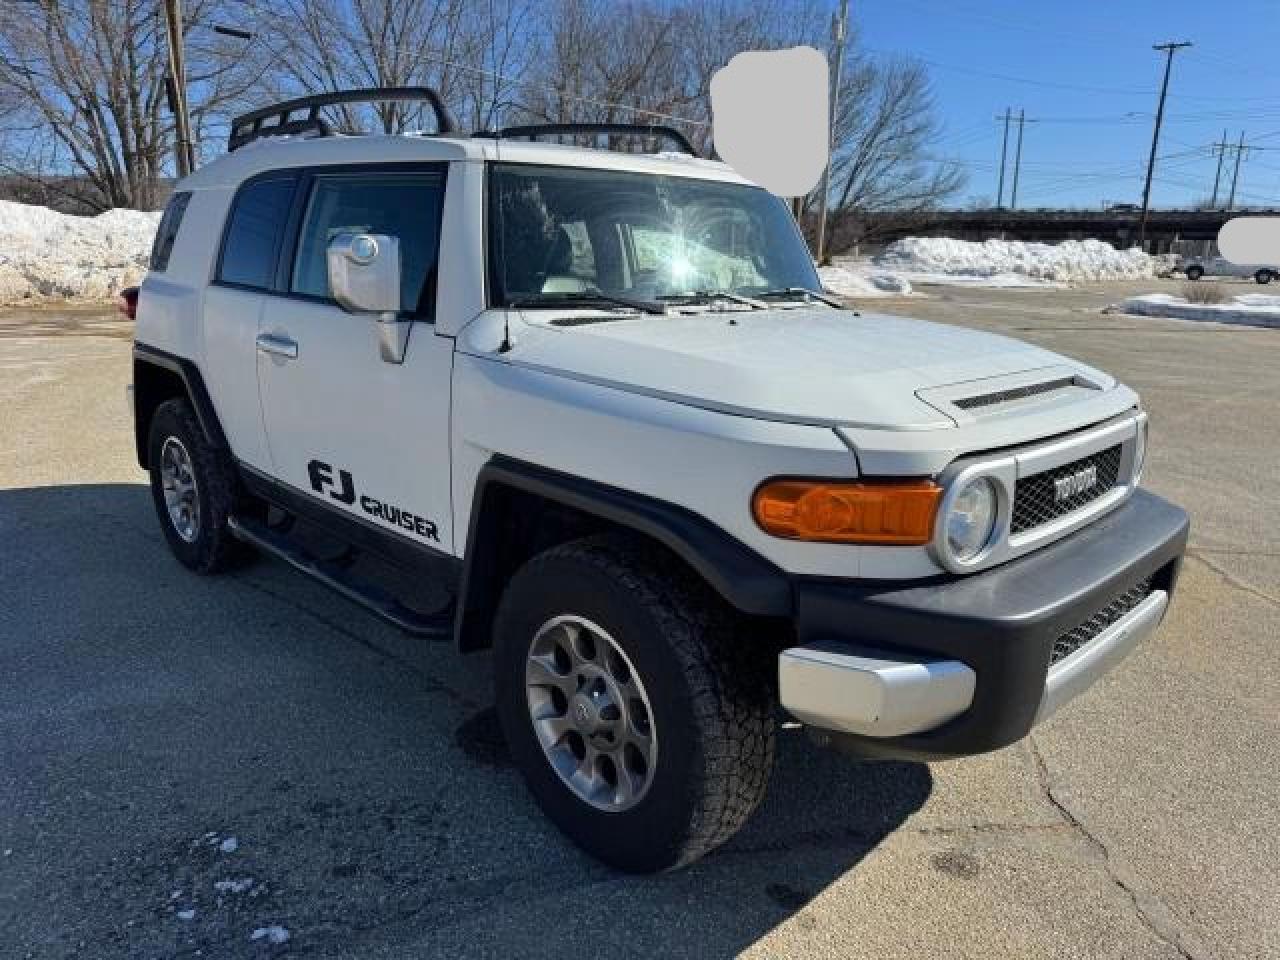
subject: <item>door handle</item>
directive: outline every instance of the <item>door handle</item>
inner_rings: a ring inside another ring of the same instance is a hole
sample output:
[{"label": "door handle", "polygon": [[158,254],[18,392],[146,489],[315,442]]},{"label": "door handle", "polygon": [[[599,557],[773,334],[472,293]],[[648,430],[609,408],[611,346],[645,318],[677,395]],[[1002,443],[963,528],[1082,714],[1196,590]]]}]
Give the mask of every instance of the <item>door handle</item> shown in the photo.
[{"label": "door handle", "polygon": [[270,334],[259,334],[256,339],[256,347],[259,352],[296,360],[298,354],[298,344],[293,340],[285,336]]}]

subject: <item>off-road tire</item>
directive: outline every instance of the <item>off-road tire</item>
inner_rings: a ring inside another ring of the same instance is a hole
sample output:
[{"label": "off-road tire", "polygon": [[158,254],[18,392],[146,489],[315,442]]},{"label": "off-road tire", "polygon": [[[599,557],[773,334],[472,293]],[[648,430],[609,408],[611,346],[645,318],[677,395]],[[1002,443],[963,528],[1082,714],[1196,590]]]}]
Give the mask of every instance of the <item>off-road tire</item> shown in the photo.
[{"label": "off-road tire", "polygon": [[[736,617],[717,595],[661,548],[610,534],[562,544],[532,558],[513,576],[501,600],[495,623],[495,680],[497,711],[511,754],[543,812],[571,839],[600,860],[628,872],[651,872],[688,865],[730,838],[745,824],[765,794],[775,748],[775,698],[771,676],[774,657],[735,627]],[[632,663],[650,698],[658,750],[649,787],[636,805],[618,812],[597,809],[573,793],[552,767],[534,731],[527,700],[525,670],[531,642],[541,626],[561,614],[579,616],[603,627]]]},{"label": "off-road tire", "polygon": [[[155,409],[149,428],[148,453],[152,497],[163,532],[173,554],[183,565],[200,574],[214,574],[237,566],[252,556],[252,550],[232,535],[227,525],[227,519],[234,511],[237,489],[234,468],[228,454],[209,443],[189,403],[184,399],[170,399]],[[176,439],[189,456],[199,508],[199,520],[194,539],[188,541],[179,534],[166,503],[162,475],[162,451],[169,438]]]},{"label": "off-road tire", "polygon": [[1191,266],[1186,269],[1185,274],[1188,280],[1193,281],[1199,281],[1204,275],[1204,269],[1198,266]]},{"label": "off-road tire", "polygon": [[1269,270],[1263,269],[1257,271],[1254,276],[1256,283],[1263,285],[1270,283],[1273,278],[1273,273]]}]

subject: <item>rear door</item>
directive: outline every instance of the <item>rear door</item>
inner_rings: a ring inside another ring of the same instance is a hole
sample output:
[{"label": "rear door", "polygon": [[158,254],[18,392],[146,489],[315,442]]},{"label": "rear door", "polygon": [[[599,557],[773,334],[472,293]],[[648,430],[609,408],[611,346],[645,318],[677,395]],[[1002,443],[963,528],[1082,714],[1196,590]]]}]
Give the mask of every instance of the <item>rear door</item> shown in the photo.
[{"label": "rear door", "polygon": [[256,342],[262,308],[275,284],[276,263],[294,197],[297,176],[289,171],[267,173],[245,182],[235,193],[226,220],[212,284],[206,289],[203,301],[204,364],[202,372],[234,456],[244,464],[262,471],[271,467],[258,396]]},{"label": "rear door", "polygon": [[[421,545],[452,553],[449,450],[450,383],[454,340],[435,333],[435,292],[446,175],[445,163],[320,169],[302,175],[281,269],[279,295],[267,299],[260,322],[257,370],[264,418],[275,478],[351,518]],[[401,316],[414,320],[403,364],[382,360],[374,317],[343,311],[330,296],[325,253],[330,239],[343,232],[386,234],[399,238],[402,262]]]}]

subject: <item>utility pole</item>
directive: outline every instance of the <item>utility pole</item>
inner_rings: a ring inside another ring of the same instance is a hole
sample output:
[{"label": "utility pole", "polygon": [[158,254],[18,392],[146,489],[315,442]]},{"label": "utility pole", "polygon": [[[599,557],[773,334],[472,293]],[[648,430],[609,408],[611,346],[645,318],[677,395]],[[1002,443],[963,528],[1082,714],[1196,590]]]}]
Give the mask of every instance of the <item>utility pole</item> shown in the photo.
[{"label": "utility pole", "polygon": [[848,0],[841,0],[840,12],[835,27],[836,62],[830,95],[830,112],[828,130],[828,161],[823,173],[821,193],[816,258],[818,264],[823,262],[825,251],[825,239],[832,160],[831,153],[834,136],[834,125],[838,116],[839,95],[844,57],[848,10]]},{"label": "utility pole", "polygon": [[1217,209],[1218,196],[1224,156],[1228,146],[1226,141],[1227,131],[1224,127],[1222,141],[1214,146],[1214,148],[1218,155],[1218,159],[1214,185],[1210,206],[1211,209]]},{"label": "utility pole", "polygon": [[1159,137],[1169,82],[1173,55],[1177,50],[1193,46],[1190,41],[1183,41],[1152,45],[1154,50],[1163,51],[1166,55],[1166,61],[1154,127],[1151,147],[1145,180],[1139,230],[1139,246],[1145,251],[1145,235],[1149,209],[1150,192]]},{"label": "utility pole", "polygon": [[170,106],[175,118],[176,149],[175,156],[178,175],[183,177],[191,173],[195,166],[194,147],[191,139],[186,82],[183,31],[180,4],[181,0],[164,0],[164,8],[169,58],[169,84]]},{"label": "utility pole", "polygon": [[1026,121],[1024,108],[1020,108],[1018,120],[1018,127],[1015,156],[1015,163],[1012,183],[1010,209],[1017,209],[1017,194],[1020,170],[1023,136],[1023,129]]},{"label": "utility pole", "polygon": [[997,209],[1003,209],[1004,184],[1009,130],[1011,115],[1011,108],[1007,106],[1004,118],[1000,172],[998,186]]},{"label": "utility pole", "polygon": [[1234,168],[1229,196],[1226,209],[1230,212],[1234,207],[1235,196],[1242,156],[1249,148],[1244,146],[1244,132],[1242,131],[1240,135],[1239,142],[1235,149],[1236,153]]}]

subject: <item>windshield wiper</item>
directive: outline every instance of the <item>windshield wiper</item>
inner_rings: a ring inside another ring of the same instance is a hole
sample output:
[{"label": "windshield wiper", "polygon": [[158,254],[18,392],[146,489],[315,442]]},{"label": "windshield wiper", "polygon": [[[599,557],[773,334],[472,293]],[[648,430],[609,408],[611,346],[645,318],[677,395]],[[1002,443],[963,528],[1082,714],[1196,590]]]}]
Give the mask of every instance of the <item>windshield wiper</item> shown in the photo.
[{"label": "windshield wiper", "polygon": [[792,286],[762,292],[755,295],[758,299],[775,298],[803,298],[806,302],[815,300],[839,309],[846,309],[845,305],[839,301],[823,293],[803,287]]},{"label": "windshield wiper", "polygon": [[685,302],[724,300],[748,306],[753,309],[768,309],[767,305],[759,300],[724,290],[701,290],[684,293],[663,295],[655,298],[660,301]]},{"label": "windshield wiper", "polygon": [[655,315],[665,315],[666,307],[657,302],[630,298],[607,293],[597,290],[542,294],[509,300],[505,306],[520,308],[553,308],[566,306],[595,305],[605,304],[624,307]]}]

